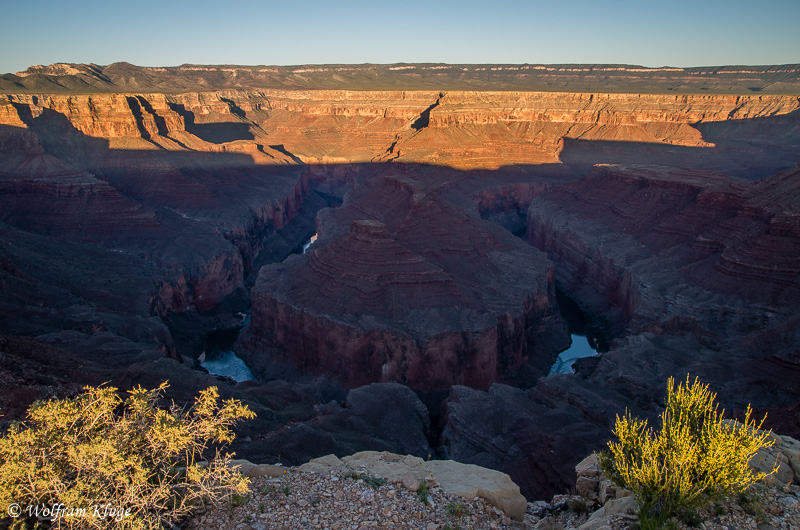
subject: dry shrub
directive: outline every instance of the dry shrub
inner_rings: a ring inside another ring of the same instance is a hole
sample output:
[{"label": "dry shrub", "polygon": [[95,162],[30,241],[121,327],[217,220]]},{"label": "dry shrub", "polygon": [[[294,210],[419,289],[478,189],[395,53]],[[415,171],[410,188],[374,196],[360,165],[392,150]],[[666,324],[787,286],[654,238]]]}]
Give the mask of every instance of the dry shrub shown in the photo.
[{"label": "dry shrub", "polygon": [[677,386],[671,377],[668,382],[666,408],[661,416],[661,429],[657,432],[649,427],[646,420],[635,419],[627,412],[623,418],[618,416],[613,432],[617,439],[608,443],[610,453],[600,454],[600,462],[603,470],[616,485],[633,491],[640,505],[640,516],[645,519],[655,519],[659,524],[671,517],[718,499],[726,498],[747,490],[751,485],[765,477],[765,473],[754,473],[748,463],[760,448],[770,446],[769,432],[759,431],[764,419],[759,422],[751,418],[751,410],[748,406],[743,424],[726,423],[714,402],[717,397],[696,379],[691,385],[688,376],[686,382]]},{"label": "dry shrub", "polygon": [[121,528],[138,529],[168,527],[204,502],[218,503],[234,494],[247,492],[248,480],[227,466],[230,455],[217,455],[208,462],[199,460],[211,444],[227,443],[235,439],[231,427],[240,419],[254,417],[254,413],[236,400],[226,400],[220,405],[216,386],[201,391],[190,409],[184,410],[174,405],[168,410],[157,407],[157,402],[166,387],[166,383],[153,390],[135,388],[123,402],[114,387],[87,388],[76,398],[33,403],[25,423],[14,423],[0,441],[0,517],[14,511],[16,505],[21,514],[10,521],[15,527],[28,527],[47,519],[61,528]]}]

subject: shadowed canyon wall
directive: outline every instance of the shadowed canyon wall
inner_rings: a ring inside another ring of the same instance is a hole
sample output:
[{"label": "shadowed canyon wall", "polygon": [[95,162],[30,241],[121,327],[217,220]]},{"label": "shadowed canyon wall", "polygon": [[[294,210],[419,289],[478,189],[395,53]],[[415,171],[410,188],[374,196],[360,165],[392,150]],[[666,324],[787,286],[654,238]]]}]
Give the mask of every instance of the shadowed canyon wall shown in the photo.
[{"label": "shadowed canyon wall", "polygon": [[[496,168],[513,164],[557,163],[569,141],[625,143],[645,148],[691,147],[696,149],[675,151],[675,159],[691,157],[682,163],[689,168],[695,159],[714,153],[717,169],[741,169],[745,157],[753,170],[772,171],[793,165],[799,143],[797,127],[800,99],[796,96],[659,95],[535,92],[427,92],[283,91],[279,90],[247,91],[232,90],[213,93],[61,96],[7,95],[0,102],[2,124],[21,125],[20,111],[35,118],[47,109],[65,117],[73,127],[87,136],[108,139],[110,148],[183,150],[244,153],[258,163],[302,162],[312,164],[394,161],[429,163],[461,168]],[[580,160],[582,152],[569,155]]]},{"label": "shadowed canyon wall", "polygon": [[[508,471],[532,499],[574,485],[570,467],[603,441],[615,414],[625,409],[653,417],[668,376],[699,375],[734,413],[751,401],[780,431],[797,437],[800,364],[798,357],[800,250],[800,98],[795,95],[668,95],[549,92],[290,90],[225,89],[213,92],[58,94],[8,94],[0,97],[0,305],[2,407],[18,415],[32,399],[74,390],[75,382],[154,385],[169,377],[179,399],[212,382],[252,404],[260,414],[235,449],[251,459],[298,463],[317,455],[373,449],[453,458]],[[568,335],[555,303],[556,286],[585,308],[607,316],[618,338],[604,356],[578,362],[576,374],[542,377]],[[280,367],[290,379],[232,384],[194,369],[204,331],[237,325],[252,302],[252,317],[238,350],[266,380]],[[315,231],[319,237],[306,254],[286,257]]]},{"label": "shadowed canyon wall", "polygon": [[250,364],[258,368],[270,346],[279,348],[274,354],[311,372],[333,374],[350,387],[378,381],[398,381],[415,388],[440,389],[457,383],[484,389],[496,381],[510,381],[517,371],[534,367],[541,374],[568,342],[566,328],[557,310],[552,265],[539,251],[522,244],[509,232],[479,218],[466,196],[455,195],[466,207],[443,198],[442,185],[452,193],[461,174],[450,169],[394,165],[376,166],[359,174],[341,209],[320,211],[317,223],[318,238],[305,254],[262,269],[253,294],[253,314],[244,342]]}]

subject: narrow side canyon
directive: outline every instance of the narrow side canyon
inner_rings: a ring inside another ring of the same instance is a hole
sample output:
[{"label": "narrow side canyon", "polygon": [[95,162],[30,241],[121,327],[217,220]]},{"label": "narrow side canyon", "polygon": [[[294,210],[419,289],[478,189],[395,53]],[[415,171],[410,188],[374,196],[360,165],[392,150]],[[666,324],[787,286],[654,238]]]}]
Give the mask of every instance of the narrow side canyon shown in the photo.
[{"label": "narrow side canyon", "polygon": [[[734,415],[751,402],[777,431],[800,438],[800,317],[800,97],[795,95],[649,94],[436,90],[402,91],[227,88],[201,93],[0,94],[0,412],[13,421],[36,399],[73,392],[81,385],[108,382],[122,388],[171,381],[171,396],[180,401],[212,383],[252,406],[259,418],[245,425],[234,449],[246,459],[297,464],[328,453],[343,455],[366,449],[448,458],[507,471],[529,498],[541,498],[574,485],[573,465],[607,439],[613,416],[626,408],[645,417],[655,415],[667,377],[700,376]],[[546,374],[570,338],[555,297],[557,288],[587,311],[603,316],[614,339],[602,355],[576,361],[574,374]],[[240,383],[210,375],[197,363],[207,332],[238,327],[248,308],[253,314],[236,347],[259,380]],[[291,254],[314,232],[318,237],[305,254]]]}]

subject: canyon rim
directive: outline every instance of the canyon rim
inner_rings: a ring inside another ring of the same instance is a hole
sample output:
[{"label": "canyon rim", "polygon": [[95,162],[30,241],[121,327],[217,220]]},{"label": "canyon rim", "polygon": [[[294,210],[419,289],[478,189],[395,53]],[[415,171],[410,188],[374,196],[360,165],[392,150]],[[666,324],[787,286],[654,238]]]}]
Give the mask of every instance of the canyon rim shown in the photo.
[{"label": "canyon rim", "polygon": [[[171,381],[170,396],[179,401],[212,384],[249,404],[259,417],[244,426],[234,448],[243,459],[301,464],[317,456],[373,450],[446,458],[506,471],[532,500],[572,487],[575,464],[608,439],[615,415],[627,409],[645,418],[657,414],[667,377],[699,376],[734,416],[752,402],[758,414],[768,413],[767,426],[797,439],[800,431],[800,65],[655,69],[600,65],[323,65],[300,67],[185,66],[155,69],[121,64],[54,64],[0,77],[0,407],[3,423],[21,418],[32,401],[107,382],[122,388]],[[601,328],[609,347],[599,355],[577,361],[572,374],[547,375],[558,354],[569,345],[570,325],[562,315],[558,297],[568,298]],[[257,379],[240,382],[210,374],[199,366],[209,332],[242,329],[230,342]],[[314,233],[315,243],[296,253]]]}]

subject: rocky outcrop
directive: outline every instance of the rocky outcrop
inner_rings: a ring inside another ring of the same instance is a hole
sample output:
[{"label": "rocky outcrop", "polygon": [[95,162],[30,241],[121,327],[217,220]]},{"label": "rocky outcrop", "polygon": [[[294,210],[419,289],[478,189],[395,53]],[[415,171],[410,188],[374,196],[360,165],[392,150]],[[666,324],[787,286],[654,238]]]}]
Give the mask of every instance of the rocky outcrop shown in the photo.
[{"label": "rocky outcrop", "polygon": [[433,389],[461,383],[484,389],[494,381],[507,380],[525,364],[543,373],[566,338],[566,331],[557,311],[552,273],[543,256],[505,232],[443,199],[435,190],[432,181],[421,181],[396,171],[359,180],[340,209],[327,211],[318,221],[318,238],[306,254],[263,268],[253,292],[252,320],[244,338],[247,361],[257,369],[276,360],[293,364],[305,372],[331,374],[349,387],[377,381],[399,381],[414,388]]},{"label": "rocky outcrop", "polygon": [[[35,330],[38,334],[67,329],[112,331],[137,341],[149,336],[166,354],[177,355],[168,330],[160,319],[178,311],[206,313],[234,294],[241,299],[246,277],[267,240],[297,215],[313,185],[302,167],[259,166],[251,156],[238,153],[192,151],[169,137],[184,130],[184,118],[171,109],[164,96],[124,96],[110,94],[91,96],[24,96],[5,98],[2,103],[4,125],[0,125],[0,220],[4,237],[2,259],[6,264],[2,280],[7,296],[2,299],[4,330]],[[74,321],[70,307],[80,307],[95,324]]]},{"label": "rocky outcrop", "polygon": [[460,168],[496,168],[512,164],[570,163],[582,167],[614,156],[629,161],[656,159],[666,165],[708,167],[758,178],[794,164],[800,140],[797,130],[800,102],[796,96],[661,95],[535,92],[271,90],[226,90],[214,93],[147,94],[106,94],[79,96],[41,95],[7,95],[1,100],[0,123],[14,124],[18,121],[10,107],[35,118],[46,112],[66,117],[76,129],[91,137],[109,139],[112,147],[203,151],[244,153],[263,164],[306,163],[337,163],[397,161],[442,164]]},{"label": "rocky outcrop", "polygon": [[522,522],[527,506],[527,500],[519,493],[519,488],[506,474],[477,466],[451,461],[430,460],[426,461],[413,456],[405,456],[382,452],[360,452],[340,460],[332,455],[315,459],[299,467],[300,471],[324,474],[354,472],[400,484],[415,491],[419,485],[432,478],[443,489],[446,494],[461,497],[469,501],[478,497],[501,509],[508,517]]},{"label": "rocky outcrop", "polygon": [[239,455],[253,461],[277,461],[291,465],[299,465],[311,459],[332,453],[342,457],[364,450],[395,452],[425,458],[434,453],[428,438],[433,436],[428,413],[421,401],[407,386],[389,383],[373,384],[348,391],[324,378],[319,378],[306,382],[295,383],[279,380],[263,383],[251,382],[237,385],[236,389],[243,398],[266,407],[266,414],[260,419],[263,423],[250,425],[241,435],[251,439],[237,442],[234,448]]},{"label": "rocky outcrop", "polygon": [[[494,406],[509,411],[538,404],[578,420],[599,439],[607,438],[613,415],[626,408],[641,416],[654,417],[663,383],[669,377],[697,376],[717,392],[723,407],[739,415],[751,403],[759,415],[768,412],[766,425],[787,428],[789,436],[797,434],[790,419],[796,398],[795,382],[800,374],[797,353],[797,280],[800,276],[795,250],[798,244],[797,227],[797,168],[752,184],[719,175],[653,167],[622,167],[600,167],[584,179],[556,186],[532,199],[527,218],[527,238],[554,260],[556,281],[576,302],[598,313],[611,316],[624,339],[613,342],[610,351],[580,369],[580,379],[558,376],[538,380],[536,387]],[[472,413],[458,411],[463,398],[453,395],[446,429],[474,434],[478,447],[487,447],[493,431],[486,432],[486,423],[466,420]],[[481,452],[462,442],[467,436],[455,435],[451,451],[465,451],[473,462]],[[490,395],[476,394],[470,401],[493,403],[498,399]],[[507,431],[499,437],[507,447],[515,436]],[[564,452],[578,451],[569,443],[561,447]],[[514,477],[525,490],[527,481]],[[502,460],[513,462],[511,454]]]},{"label": "rocky outcrop", "polygon": [[[229,95],[240,109],[253,108],[248,115],[277,143],[307,163],[398,161],[441,164],[462,168],[495,168],[512,164],[558,163],[567,142],[574,140],[565,156],[579,164],[584,164],[583,145],[601,142],[626,142],[629,157],[636,152],[648,153],[649,146],[666,150],[681,146],[670,155],[675,165],[685,166],[689,160],[701,164],[712,155],[716,166],[744,173],[741,150],[746,150],[749,171],[772,171],[792,165],[800,140],[797,135],[797,114],[800,104],[795,96],[652,96],[623,94],[491,92],[409,92],[273,91]],[[780,132],[781,140],[777,142],[756,131],[735,130],[729,135],[715,132],[728,123],[760,121]],[[424,112],[428,112],[424,128],[413,126]],[[750,140],[754,133],[761,139],[758,148]],[[779,153],[780,163],[769,159]]]},{"label": "rocky outcrop", "polygon": [[[791,484],[800,485],[800,441],[789,436],[757,430],[756,435],[766,435],[766,445],[760,449],[754,454],[749,463],[753,473],[763,473],[767,475],[763,481],[766,485],[785,489]],[[743,424],[733,420],[725,420],[725,423],[736,429],[742,428]]]},{"label": "rocky outcrop", "polygon": [[[297,463],[322,454],[377,449],[427,456],[429,452],[507,471],[530,496],[569,486],[572,462],[603,442],[614,415],[625,408],[644,416],[654,415],[667,376],[699,375],[735,414],[749,403],[797,436],[798,328],[798,168],[798,96],[658,95],[534,92],[233,89],[214,92],[139,92],[131,81],[129,92],[81,95],[13,94],[0,97],[0,321],[4,333],[34,337],[73,356],[86,372],[69,380],[155,386],[164,378],[178,379],[186,396],[216,379],[179,364],[174,329],[183,322],[248,304],[245,290],[265,263],[253,296],[252,323],[241,344],[252,367],[264,377],[294,380],[236,386],[259,405],[259,419],[237,451]],[[619,338],[603,356],[583,363],[577,375],[541,377],[568,337],[553,296],[556,284],[579,304],[607,316]],[[307,376],[324,372],[353,387],[375,382],[406,383],[422,389],[467,385],[423,394],[433,422],[410,389],[392,384],[351,391]],[[318,239],[306,254],[278,263],[312,231],[316,210],[346,194],[343,206],[317,216]],[[595,163],[645,160],[672,167],[602,166],[578,180]],[[27,375],[36,392],[14,391],[12,409],[47,390]],[[388,424],[382,416],[390,402],[396,415]],[[212,324],[191,329],[196,342]],[[297,216],[304,216],[303,230],[292,230]],[[525,235],[539,250],[509,232]],[[55,387],[65,382],[48,371]]]},{"label": "rocky outcrop", "polygon": [[58,96],[46,95],[24,95],[8,96],[4,102],[7,109],[9,105],[33,119],[50,112],[65,116],[75,129],[89,137],[110,139],[127,138],[141,138],[148,139],[158,136],[166,136],[172,131],[185,129],[182,117],[169,109],[164,94],[148,95],[147,100],[143,96],[116,94],[105,94]]},{"label": "rocky outcrop", "polygon": [[489,220],[501,226],[516,235],[524,234],[527,228],[526,223],[527,211],[533,198],[553,187],[554,182],[530,182],[498,187],[484,188],[474,194],[473,199],[482,218]]},{"label": "rocky outcrop", "polygon": [[[591,176],[536,197],[529,208],[527,236],[533,245],[545,251],[557,264],[557,275],[566,290],[591,307],[599,300],[607,306],[595,308],[603,314],[614,308],[628,327],[685,326],[694,320],[703,334],[726,338],[757,330],[755,313],[783,313],[798,299],[800,265],[793,250],[800,244],[797,229],[798,201],[796,189],[797,168],[751,184],[716,175],[640,166],[620,167],[599,167]],[[727,307],[728,317],[709,322],[707,314],[720,306]]]},{"label": "rocky outcrop", "polygon": [[554,492],[567,490],[573,484],[572,463],[606,436],[606,427],[587,420],[576,407],[562,404],[546,406],[535,399],[535,394],[505,385],[495,384],[487,392],[460,386],[451,387],[442,412],[442,432],[439,438],[438,453],[444,457],[459,461],[497,469],[509,474],[528,499],[544,498]]},{"label": "rocky outcrop", "polygon": [[[607,527],[611,524],[610,519],[617,514],[625,514],[622,518],[634,521],[638,518],[639,505],[632,492],[614,485],[601,469],[596,454],[591,454],[575,466],[576,477],[575,494],[581,498],[585,507],[594,510],[585,522],[579,526],[577,530],[594,530]],[[750,461],[750,467],[754,473],[764,473],[768,476],[758,484],[763,489],[769,487],[772,491],[765,498],[776,497],[780,494],[784,495],[782,504],[787,508],[797,508],[800,504],[790,494],[800,492],[797,487],[798,477],[789,464],[791,458],[797,458],[799,442],[790,437],[770,433],[767,441],[771,446],[759,450]],[[775,510],[772,514],[776,515],[780,512]],[[556,523],[551,520],[551,525]]]}]

